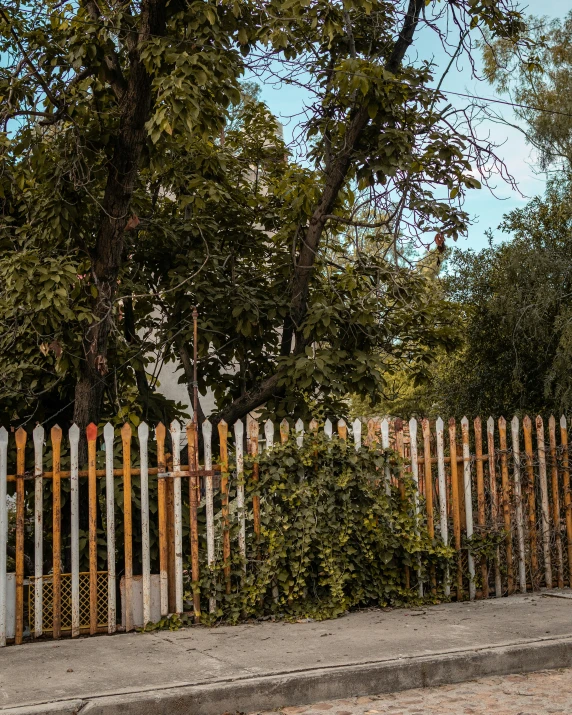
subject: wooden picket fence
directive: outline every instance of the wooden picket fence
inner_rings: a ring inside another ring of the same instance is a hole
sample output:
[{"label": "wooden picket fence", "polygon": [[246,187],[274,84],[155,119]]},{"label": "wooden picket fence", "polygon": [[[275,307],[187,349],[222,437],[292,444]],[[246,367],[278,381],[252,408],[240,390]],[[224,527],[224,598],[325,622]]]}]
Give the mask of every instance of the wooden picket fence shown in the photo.
[{"label": "wooden picket fence", "polygon": [[[219,456],[213,466],[212,425],[207,419],[201,427],[203,465],[199,463],[198,432],[195,423],[186,425],[187,463],[181,463],[182,428],[177,420],[170,425],[170,445],[163,423],[154,428],[155,449],[149,450],[150,429],[144,422],[137,427],[137,448],[132,455],[133,429],[126,423],[121,430],[120,468],[114,465],[115,429],[107,423],[102,431],[105,468],[97,469],[98,428],[91,423],[86,430],[88,453],[87,470],[78,468],[79,428],[73,425],[64,444],[60,427],[50,429],[50,464],[45,464],[46,436],[40,425],[32,433],[34,468],[26,469],[27,432],[21,428],[11,435],[0,427],[0,646],[50,634],[55,638],[130,629],[152,622],[152,583],[158,584],[158,616],[184,612],[183,507],[188,504],[189,513],[191,578],[194,617],[199,619],[203,605],[215,611],[215,595],[199,591],[199,506],[205,510],[207,565],[216,565],[214,493],[219,498],[222,529],[222,556],[227,592],[230,588],[230,559],[232,547],[246,557],[246,519],[252,519],[255,538],[260,534],[260,497],[254,494],[250,509],[245,509],[244,448],[255,457],[261,449],[273,449],[275,437],[286,443],[291,429],[286,419],[278,426],[267,420],[261,436],[258,420],[250,417],[233,425],[234,439],[229,440],[228,424],[217,424]],[[447,597],[475,599],[572,584],[572,521],[567,423],[563,415],[557,429],[554,417],[548,420],[548,448],[541,416],[535,420],[512,418],[509,441],[505,418],[468,421],[437,421],[389,419],[354,420],[350,430],[343,419],[337,423],[337,438],[352,439],[357,451],[374,443],[397,451],[410,469],[418,490],[411,508],[425,510],[427,534],[453,546],[457,553],[456,575],[445,573],[440,584],[433,570],[426,583],[413,573],[410,588],[418,595],[441,588]],[[89,570],[80,573],[80,480],[88,480]],[[62,480],[69,480],[69,534],[65,535],[71,554],[71,574],[62,574]],[[133,476],[139,480],[141,543],[136,562],[141,564],[141,574],[133,576]],[[117,608],[116,526],[121,518],[123,537],[122,619]],[[151,575],[150,526],[158,531],[159,574]],[[134,582],[139,578],[143,619],[134,624]],[[45,484],[51,483],[52,524],[44,523]],[[98,516],[104,524],[106,559],[98,558]],[[149,479],[156,479],[158,505],[155,516],[149,506]],[[25,547],[33,537],[33,573],[25,574]],[[13,532],[15,573],[7,573],[7,552]],[[46,569],[43,552],[45,538],[50,540],[53,556],[51,569]],[[488,534],[497,535],[492,555],[478,546]],[[300,420],[294,426],[297,445],[303,444],[305,426]],[[117,512],[115,493],[119,484],[123,491],[123,512]],[[69,470],[61,469],[62,446],[69,450]],[[236,544],[231,543],[231,520],[238,520]],[[322,428],[329,439],[333,436],[333,424],[327,419]],[[15,447],[15,473],[8,474],[13,442]],[[15,508],[14,529],[9,530],[10,504]],[[103,501],[97,497],[99,479],[104,480]],[[182,482],[188,482],[188,501],[183,500]],[[385,474],[386,483],[398,480],[400,475]],[[156,466],[149,466],[149,452],[156,454]],[[233,479],[235,505],[228,503]],[[15,494],[8,497],[9,483],[15,482]],[[318,423],[313,419],[308,429],[318,431]],[[235,462],[229,466],[229,445]]]}]

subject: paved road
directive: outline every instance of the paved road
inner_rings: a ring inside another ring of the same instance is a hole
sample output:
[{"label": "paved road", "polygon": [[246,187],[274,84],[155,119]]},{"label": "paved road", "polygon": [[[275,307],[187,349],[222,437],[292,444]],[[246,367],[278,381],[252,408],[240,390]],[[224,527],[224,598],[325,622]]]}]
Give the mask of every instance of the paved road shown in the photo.
[{"label": "paved road", "polygon": [[[398,693],[323,702],[304,707],[286,707],[279,712],[285,715],[361,715],[543,715],[561,713],[572,714],[572,668],[527,674],[485,678],[460,684],[405,691]],[[267,712],[259,715],[279,715]]]}]

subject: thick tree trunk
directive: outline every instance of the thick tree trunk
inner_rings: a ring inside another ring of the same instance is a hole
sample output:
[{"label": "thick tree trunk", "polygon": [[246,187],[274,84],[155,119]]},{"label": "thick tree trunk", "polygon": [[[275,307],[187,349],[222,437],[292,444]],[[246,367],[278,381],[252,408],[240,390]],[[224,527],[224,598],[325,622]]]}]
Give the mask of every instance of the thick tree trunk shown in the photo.
[{"label": "thick tree trunk", "polygon": [[93,308],[95,321],[86,332],[83,342],[85,359],[75,393],[74,419],[83,434],[88,423],[99,423],[107,372],[107,361],[110,326],[115,317],[115,303],[117,283],[124,245],[124,232],[130,217],[130,206],[137,178],[139,162],[146,139],[145,124],[149,118],[151,105],[151,79],[140,59],[140,47],[150,36],[164,34],[166,0],[146,0],[141,7],[139,34],[127,38],[129,53],[129,77],[120,101],[121,119],[112,158],[109,165],[109,173],[102,205],[101,217],[95,248],[92,255],[92,279],[98,291]]}]

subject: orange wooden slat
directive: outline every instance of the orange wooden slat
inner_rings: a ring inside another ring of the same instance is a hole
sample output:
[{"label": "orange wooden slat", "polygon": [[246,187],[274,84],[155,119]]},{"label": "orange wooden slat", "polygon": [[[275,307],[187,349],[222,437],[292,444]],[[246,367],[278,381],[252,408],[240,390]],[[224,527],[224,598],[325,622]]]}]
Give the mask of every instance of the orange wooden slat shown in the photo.
[{"label": "orange wooden slat", "polygon": [[200,501],[200,482],[198,474],[198,434],[197,425],[190,421],[187,425],[186,430],[188,449],[188,457],[191,474],[189,481],[190,538],[191,546],[191,565],[193,600],[193,605],[195,622],[199,622],[201,614],[199,582],[200,575],[199,566],[199,544],[198,521],[198,505]]},{"label": "orange wooden slat", "polygon": [[[257,458],[258,454],[258,448],[259,426],[257,419],[247,419],[247,427],[248,431],[247,440],[247,446],[248,454],[253,458],[252,471],[252,481],[256,484],[259,480],[259,466]],[[261,525],[260,520],[260,496],[254,493],[252,497],[253,515],[253,524],[256,540],[259,541]],[[310,430],[317,433],[318,424],[314,419],[310,424]]]},{"label": "orange wooden slat", "polygon": [[514,582],[513,549],[512,551],[512,525],[511,502],[511,493],[508,473],[507,454],[506,421],[502,416],[498,421],[501,464],[502,496],[502,502],[504,523],[506,552],[506,563],[508,587],[508,595],[512,595],[515,589]]},{"label": "orange wooden slat", "polygon": [[56,425],[51,430],[51,438],[53,455],[52,459],[53,463],[53,542],[53,568],[52,572],[53,578],[53,638],[58,639],[61,634],[61,482],[60,478],[61,460],[61,451],[62,431],[60,427]]},{"label": "orange wooden slat", "polygon": [[528,507],[528,523],[531,567],[531,580],[532,590],[536,590],[538,586],[538,573],[539,569],[536,521],[535,479],[533,461],[532,430],[532,424],[529,417],[525,416],[523,420],[523,429],[526,460]]},{"label": "orange wooden slat", "polygon": [[[428,535],[433,540],[435,535],[434,525],[433,502],[433,485],[431,465],[431,453],[430,449],[431,443],[429,419],[422,419],[422,428],[424,443],[424,494],[426,502],[427,524]],[[436,592],[436,577],[435,568],[432,564],[431,569],[431,577],[432,591]]]}]

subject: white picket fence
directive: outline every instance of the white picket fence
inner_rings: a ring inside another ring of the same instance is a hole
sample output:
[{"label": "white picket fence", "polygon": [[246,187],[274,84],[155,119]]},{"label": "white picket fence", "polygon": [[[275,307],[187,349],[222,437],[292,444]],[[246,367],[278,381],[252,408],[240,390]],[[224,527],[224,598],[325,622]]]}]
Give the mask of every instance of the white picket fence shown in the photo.
[{"label": "white picket fence", "polygon": [[[151,438],[156,440],[157,466],[149,466],[150,428],[142,422],[136,432],[139,467],[132,467],[131,452],[133,437],[130,425],[124,425],[119,435],[110,423],[103,428],[105,468],[96,469],[97,427],[87,427],[88,466],[82,471],[78,462],[79,430],[74,424],[68,432],[69,470],[61,470],[62,430],[56,426],[50,432],[52,468],[45,468],[46,434],[40,425],[33,430],[34,469],[26,470],[26,432],[21,428],[12,435],[0,427],[0,647],[12,639],[20,644],[28,631],[35,639],[50,631],[56,639],[68,630],[73,638],[83,633],[127,631],[173,612],[184,612],[183,482],[189,483],[193,581],[198,582],[198,525],[195,512],[200,501],[205,509],[207,566],[215,566],[215,473],[219,470],[224,538],[223,559],[226,563],[230,555],[229,519],[238,524],[237,549],[246,556],[246,518],[257,520],[257,506],[246,512],[243,479],[245,442],[248,453],[255,456],[260,449],[273,449],[277,435],[282,443],[288,441],[290,424],[266,422],[261,436],[256,418],[234,423],[234,468],[228,468],[228,426],[222,421],[218,426],[220,453],[213,468],[213,427],[207,419],[201,427],[203,440],[203,467],[198,464],[196,427],[190,422],[186,427],[187,465],[180,456],[184,438],[182,425],[176,420],[169,427],[172,465],[165,464],[165,427],[159,424]],[[470,599],[476,598],[475,578],[476,564],[469,548],[461,565],[461,530],[470,540],[475,530],[505,528],[507,587],[501,582],[500,555],[490,564],[480,563],[483,575],[482,595],[488,596],[488,567],[492,568],[496,596],[515,590],[512,546],[515,539],[519,590],[538,587],[540,570],[546,585],[552,585],[552,563],[556,562],[558,585],[564,583],[566,557],[568,575],[572,570],[572,512],[565,417],[560,420],[560,445],[557,451],[555,418],[549,420],[549,449],[552,490],[548,488],[546,450],[542,418],[536,418],[537,458],[532,455],[532,428],[530,419],[523,420],[524,454],[520,444],[520,421],[515,417],[511,423],[512,449],[507,449],[506,422],[489,419],[486,428],[487,453],[483,453],[480,418],[473,423],[474,454],[470,450],[470,423],[465,417],[461,422],[462,451],[454,420],[449,420],[447,441],[443,420],[417,422],[385,419],[354,420],[349,433],[344,419],[336,423],[339,438],[352,439],[356,450],[373,442],[396,449],[410,467],[418,491],[425,499],[426,528],[432,538],[437,530],[444,544],[451,542],[459,554],[456,597],[463,598],[464,583]],[[80,573],[80,479],[87,479],[89,495],[89,572]],[[71,574],[62,575],[62,479],[70,479],[70,530]],[[141,574],[133,575],[133,505],[132,476],[140,477]],[[124,538],[122,599],[123,625],[119,625],[117,604],[116,519],[122,518]],[[33,505],[33,575],[24,573],[27,528],[25,505],[28,480],[35,482],[27,498]],[[106,531],[107,571],[98,573],[97,542],[98,509]],[[151,574],[150,527],[154,518],[158,520],[160,573]],[[15,546],[15,573],[7,573],[7,551],[9,532],[9,505],[16,515],[9,534]],[[149,477],[157,474],[158,512],[155,517],[149,510]],[[44,523],[45,486],[52,483],[52,525]],[[46,569],[43,549],[46,530],[51,533],[54,554],[51,568]],[[116,512],[115,490],[118,481],[123,484],[123,515]],[[303,443],[305,427],[300,419],[294,424],[294,436],[299,447]],[[169,570],[167,524],[172,529],[174,569]],[[8,461],[13,439],[16,449],[16,473],[8,475]],[[114,466],[114,447],[119,436],[123,451],[121,467]],[[236,500],[230,509],[228,479],[236,479]],[[104,479],[104,506],[97,501],[97,479]],[[212,613],[217,605],[213,594],[203,594]],[[30,606],[26,630],[24,594],[27,586]],[[326,419],[322,429],[332,439],[333,423]],[[15,499],[7,497],[8,483],[16,482]],[[418,572],[414,588],[423,595],[424,585]],[[448,573],[442,582],[446,595],[452,591]],[[200,614],[200,594],[194,594],[194,612]],[[399,476],[385,473],[385,489]],[[567,550],[563,550],[562,533],[565,523]],[[309,431],[318,431],[318,422],[311,421]],[[168,501],[168,481],[172,486],[172,503]],[[485,491],[484,468],[488,469],[488,484]],[[107,605],[102,624],[102,598]],[[417,494],[412,509],[419,510]],[[541,550],[537,546],[536,520]]]}]

